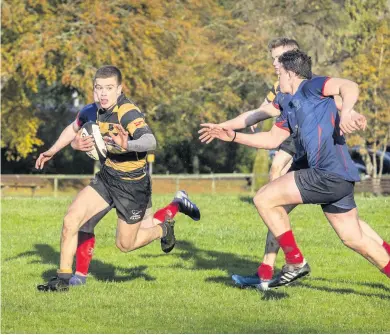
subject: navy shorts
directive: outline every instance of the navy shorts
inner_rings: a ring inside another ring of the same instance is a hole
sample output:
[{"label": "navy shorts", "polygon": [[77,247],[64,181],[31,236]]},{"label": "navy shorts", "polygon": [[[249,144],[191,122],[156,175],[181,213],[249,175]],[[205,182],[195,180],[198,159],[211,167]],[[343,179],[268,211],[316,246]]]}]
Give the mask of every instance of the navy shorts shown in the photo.
[{"label": "navy shorts", "polygon": [[343,213],[357,207],[354,199],[354,182],[344,180],[344,179],[331,173],[313,168],[309,169],[306,169],[295,171],[294,175],[296,184],[300,192],[304,204],[320,204],[324,212],[333,213]]},{"label": "navy shorts", "polygon": [[278,150],[281,150],[286,152],[292,156],[294,156],[296,152],[296,148],[295,141],[292,134],[278,147]]}]

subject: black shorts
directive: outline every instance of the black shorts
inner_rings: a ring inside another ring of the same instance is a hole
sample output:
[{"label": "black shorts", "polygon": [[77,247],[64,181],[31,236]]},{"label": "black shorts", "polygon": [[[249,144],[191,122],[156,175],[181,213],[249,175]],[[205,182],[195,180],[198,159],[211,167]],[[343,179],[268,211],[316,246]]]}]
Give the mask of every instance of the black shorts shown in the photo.
[{"label": "black shorts", "polygon": [[292,156],[294,156],[296,152],[295,139],[294,141],[293,135],[290,135],[278,148],[278,150],[281,150],[286,152]]},{"label": "black shorts", "polygon": [[141,221],[145,214],[146,210],[152,206],[151,201],[151,183],[149,175],[147,174],[139,180],[125,180],[115,175],[115,170],[104,165],[103,165],[102,169],[96,174],[95,178],[91,181],[90,186],[95,189],[98,193],[110,206],[115,207],[119,218],[120,218],[129,224],[133,224]]},{"label": "black shorts", "polygon": [[354,200],[354,182],[347,181],[333,174],[313,168],[295,171],[294,175],[296,184],[299,190],[304,204],[321,204],[323,211],[330,213],[340,213],[347,212],[356,207],[356,204]]}]

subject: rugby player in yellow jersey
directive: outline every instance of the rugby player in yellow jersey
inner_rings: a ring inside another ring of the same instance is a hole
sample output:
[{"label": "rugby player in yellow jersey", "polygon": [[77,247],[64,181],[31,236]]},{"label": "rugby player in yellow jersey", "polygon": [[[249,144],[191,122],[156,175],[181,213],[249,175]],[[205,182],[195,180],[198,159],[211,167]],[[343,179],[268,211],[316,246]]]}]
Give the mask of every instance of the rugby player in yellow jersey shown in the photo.
[{"label": "rugby player in yellow jersey", "polygon": [[173,223],[170,219],[171,215],[165,216],[170,211],[181,211],[196,220],[200,220],[200,213],[195,204],[191,203],[185,194],[181,194],[177,204],[156,212],[154,216],[151,215],[151,190],[150,177],[146,168],[146,157],[147,151],[153,149],[156,143],[153,133],[145,122],[144,116],[136,105],[122,94],[122,75],[118,68],[111,66],[105,66],[96,71],[94,82],[94,92],[99,102],[100,107],[97,112],[97,122],[102,134],[109,143],[107,143],[107,157],[101,169],[89,185],[80,191],[70,206],[64,218],[61,238],[60,265],[57,275],[46,284],[38,285],[38,290],[45,291],[63,291],[68,290],[70,280],[72,276],[72,265],[78,242],[78,230],[93,217],[111,208],[116,208],[117,216],[117,224],[116,245],[121,251],[126,252],[137,249],[146,245],[157,239],[161,239],[161,247],[164,252],[169,252],[173,249],[175,242]]}]

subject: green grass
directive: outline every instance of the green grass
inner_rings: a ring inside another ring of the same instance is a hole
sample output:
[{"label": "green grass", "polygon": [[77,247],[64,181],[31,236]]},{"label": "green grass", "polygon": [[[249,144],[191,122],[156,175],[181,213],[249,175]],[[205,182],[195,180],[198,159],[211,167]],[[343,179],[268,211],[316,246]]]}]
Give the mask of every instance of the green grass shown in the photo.
[{"label": "green grass", "polygon": [[[56,273],[59,256],[59,238],[62,219],[71,198],[50,199],[2,198],[2,275],[2,333],[390,333],[390,281],[374,267],[358,255],[343,246],[324,218],[318,206],[300,206],[291,215],[297,241],[312,268],[312,275],[294,286],[262,294],[254,290],[241,290],[231,286],[231,273],[254,273],[264,249],[265,227],[248,197],[199,195],[194,197],[202,211],[202,220],[195,223],[181,215],[177,215],[176,226],[178,244],[171,254],[163,255],[157,242],[134,252],[123,254],[115,246],[115,212],[110,213],[96,228],[97,243],[87,286],[72,289],[67,293],[38,293],[35,286]],[[390,198],[357,198],[361,217],[371,224],[386,240],[390,241]],[[154,208],[159,208],[171,199],[167,196],[155,196]],[[278,262],[279,269],[284,261],[280,255]]]}]

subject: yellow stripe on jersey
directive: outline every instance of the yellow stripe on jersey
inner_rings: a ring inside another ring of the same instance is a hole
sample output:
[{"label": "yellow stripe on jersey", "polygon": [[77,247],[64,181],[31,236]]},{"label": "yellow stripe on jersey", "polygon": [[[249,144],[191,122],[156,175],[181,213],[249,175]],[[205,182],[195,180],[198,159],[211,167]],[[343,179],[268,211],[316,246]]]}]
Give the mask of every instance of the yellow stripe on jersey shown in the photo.
[{"label": "yellow stripe on jersey", "polygon": [[[108,158],[105,162],[105,165],[109,166],[115,170],[125,172],[129,172],[137,170],[144,167],[146,164],[146,157],[137,160],[120,162],[116,162]],[[131,180],[129,179],[134,180],[134,178],[125,178]]]},{"label": "yellow stripe on jersey", "polygon": [[133,104],[129,103],[124,103],[124,104],[120,106],[117,112],[118,114],[118,120],[122,120],[120,119],[124,116],[123,115],[132,110],[136,110],[140,112],[139,108]]},{"label": "yellow stripe on jersey", "polygon": [[144,119],[140,117],[134,120],[128,124],[127,129],[131,136],[133,136],[133,135],[136,130],[136,129],[141,128],[147,126],[147,125]]},{"label": "yellow stripe on jersey", "polygon": [[279,85],[279,81],[278,81],[276,82],[275,82],[272,88],[267,95],[266,98],[269,103],[273,102],[273,101],[275,98],[279,90],[278,89]]}]

